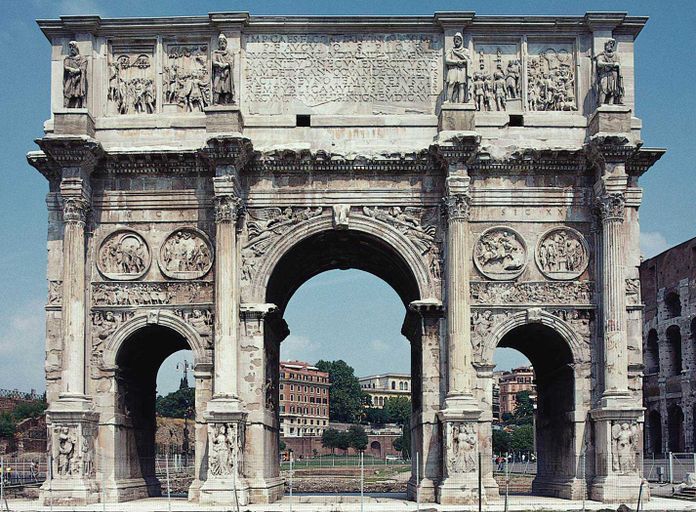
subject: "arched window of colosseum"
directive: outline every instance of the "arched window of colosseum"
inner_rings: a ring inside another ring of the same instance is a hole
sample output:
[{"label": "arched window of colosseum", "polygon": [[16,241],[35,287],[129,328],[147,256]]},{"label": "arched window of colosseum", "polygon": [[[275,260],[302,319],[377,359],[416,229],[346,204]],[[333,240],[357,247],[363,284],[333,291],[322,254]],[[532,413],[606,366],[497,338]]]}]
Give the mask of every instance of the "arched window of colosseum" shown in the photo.
[{"label": "arched window of colosseum", "polygon": [[679,295],[676,291],[672,291],[667,294],[665,298],[665,304],[669,317],[672,318],[681,316],[681,303]]},{"label": "arched window of colosseum", "polygon": [[660,366],[658,336],[655,329],[651,329],[648,334],[646,345],[645,359],[646,371],[648,374],[659,373]]},{"label": "arched window of colosseum", "polygon": [[667,329],[666,334],[668,343],[671,366],[671,375],[679,375],[682,370],[682,343],[680,330],[678,326],[672,325]]}]

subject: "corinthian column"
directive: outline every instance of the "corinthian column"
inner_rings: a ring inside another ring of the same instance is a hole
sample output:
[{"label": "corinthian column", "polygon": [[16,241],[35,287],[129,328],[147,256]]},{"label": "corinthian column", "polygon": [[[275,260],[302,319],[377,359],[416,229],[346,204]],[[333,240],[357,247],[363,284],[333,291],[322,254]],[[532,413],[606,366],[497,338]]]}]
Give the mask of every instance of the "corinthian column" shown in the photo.
[{"label": "corinthian column", "polygon": [[472,395],[471,365],[472,353],[470,335],[469,258],[469,227],[468,223],[470,210],[469,183],[470,179],[464,170],[450,173],[446,180],[447,195],[445,201],[447,212],[447,255],[446,270],[448,358],[449,362],[447,402]]},{"label": "corinthian column", "polygon": [[215,337],[214,397],[238,398],[237,376],[238,372],[236,337],[239,321],[239,294],[237,274],[237,259],[236,226],[239,211],[242,201],[235,193],[236,186],[232,180],[225,178],[214,178],[214,185],[216,193],[215,202],[216,245],[215,290]]},{"label": "corinthian column", "polygon": [[601,267],[602,315],[604,342],[604,397],[628,395],[628,362],[627,355],[625,286],[624,267],[625,263],[623,251],[625,244],[623,226],[625,211],[625,196],[621,193],[605,193],[597,198],[597,208],[602,224],[602,262]]}]

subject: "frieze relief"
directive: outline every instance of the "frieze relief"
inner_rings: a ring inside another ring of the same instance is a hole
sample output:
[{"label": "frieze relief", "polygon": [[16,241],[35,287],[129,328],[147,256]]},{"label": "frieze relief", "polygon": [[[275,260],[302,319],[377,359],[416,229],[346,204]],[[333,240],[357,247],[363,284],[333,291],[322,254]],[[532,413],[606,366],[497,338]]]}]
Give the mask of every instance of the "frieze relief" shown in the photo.
[{"label": "frieze relief", "polygon": [[213,249],[208,237],[201,231],[191,228],[183,228],[175,231],[166,238],[160,249],[159,267],[165,276],[175,279],[187,280],[200,278],[207,274],[213,263]]},{"label": "frieze relief", "polygon": [[485,276],[495,280],[507,280],[516,278],[524,271],[527,261],[527,248],[524,240],[520,234],[510,228],[501,226],[488,229],[481,234],[474,247],[474,262],[479,271]]},{"label": "frieze relief", "polygon": [[110,114],[153,114],[156,110],[156,100],[155,71],[153,64],[154,45],[146,44],[138,47],[134,46],[125,47],[113,45],[109,63],[108,110]]},{"label": "frieze relief", "polygon": [[61,280],[48,280],[48,287],[47,306],[58,306],[62,305],[62,301],[63,283]]},{"label": "frieze relief", "polygon": [[527,46],[529,55],[527,62],[527,106],[529,111],[577,111],[574,48],[572,44],[562,44],[558,43],[551,46],[545,44],[531,43]]},{"label": "frieze relief", "polygon": [[592,297],[593,287],[591,281],[553,282],[523,282],[519,283],[505,282],[488,282],[474,281],[470,285],[472,303],[477,304],[549,304],[590,305]]},{"label": "frieze relief", "polygon": [[166,55],[162,74],[163,100],[164,105],[175,105],[179,112],[191,112],[195,111],[202,112],[205,107],[209,105],[211,101],[210,78],[208,68],[208,44],[169,44],[166,48]]},{"label": "frieze relief", "polygon": [[145,241],[138,233],[128,230],[118,230],[106,237],[101,244],[98,253],[97,266],[101,274],[110,279],[117,280],[133,280],[142,277],[149,268],[151,260],[150,250]]},{"label": "frieze relief", "polygon": [[201,281],[184,283],[168,282],[148,282],[92,283],[92,295],[94,307],[109,306],[181,305],[196,304],[209,304],[213,302],[213,283]]},{"label": "frieze relief", "polygon": [[549,230],[543,234],[536,248],[535,256],[538,267],[545,276],[552,279],[565,280],[576,279],[585,271],[589,262],[589,251],[587,243],[582,234],[572,228],[560,227]]}]

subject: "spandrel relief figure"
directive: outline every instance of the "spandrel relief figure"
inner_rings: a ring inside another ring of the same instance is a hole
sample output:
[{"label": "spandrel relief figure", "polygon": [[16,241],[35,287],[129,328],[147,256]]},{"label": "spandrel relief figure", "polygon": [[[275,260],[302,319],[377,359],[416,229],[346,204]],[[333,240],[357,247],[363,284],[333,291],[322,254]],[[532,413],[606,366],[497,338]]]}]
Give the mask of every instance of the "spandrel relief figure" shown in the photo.
[{"label": "spandrel relief figure", "polygon": [[213,52],[212,60],[213,78],[213,103],[217,105],[234,104],[235,89],[234,86],[234,57],[228,49],[228,42],[225,34],[220,34],[218,38],[218,49]]},{"label": "spandrel relief figure", "polygon": [[636,449],[635,445],[637,437],[638,429],[637,425],[626,422],[612,424],[612,438],[613,442],[612,461],[613,470],[620,473],[632,472],[636,470]]},{"label": "spandrel relief figure", "polygon": [[64,69],[63,82],[64,107],[69,108],[82,108],[86,107],[87,84],[87,58],[80,54],[76,41],[69,41],[69,55],[64,58],[63,65]]},{"label": "spandrel relief figure", "polygon": [[616,52],[617,43],[615,39],[608,39],[604,45],[604,51],[594,58],[596,78],[595,79],[595,87],[597,94],[599,105],[610,104],[623,104],[624,89],[623,84],[623,80],[619,58]]},{"label": "spandrel relief figure", "polygon": [[210,269],[212,265],[212,248],[206,237],[194,229],[180,229],[171,234],[162,245],[160,252],[160,267],[165,275],[179,279],[193,279],[204,276]]},{"label": "spandrel relief figure", "polygon": [[446,101],[454,103],[466,103],[470,101],[470,80],[469,76],[471,67],[471,61],[469,56],[468,49],[463,46],[463,37],[461,33],[455,33],[453,40],[454,46],[448,51],[444,61],[447,69],[446,82]]}]

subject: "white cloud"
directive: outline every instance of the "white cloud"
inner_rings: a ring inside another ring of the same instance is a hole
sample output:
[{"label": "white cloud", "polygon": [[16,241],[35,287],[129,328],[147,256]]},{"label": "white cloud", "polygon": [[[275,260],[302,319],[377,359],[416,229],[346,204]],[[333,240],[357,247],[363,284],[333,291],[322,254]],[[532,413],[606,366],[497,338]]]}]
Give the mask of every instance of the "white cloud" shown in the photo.
[{"label": "white cloud", "polygon": [[384,340],[378,339],[374,339],[369,342],[369,348],[371,351],[383,353],[388,351],[392,348],[389,343],[385,342]]},{"label": "white cloud", "polygon": [[43,390],[45,386],[43,373],[45,353],[45,313],[42,300],[37,299],[19,305],[15,308],[5,311],[4,321],[0,321],[0,388],[28,391],[32,389]]},{"label": "white cloud", "polygon": [[282,353],[281,358],[285,360],[293,359],[309,361],[312,361],[316,350],[320,347],[317,343],[307,337],[290,334],[281,344],[281,349]]},{"label": "white cloud", "polygon": [[641,254],[645,259],[650,258],[662,252],[670,247],[670,246],[665,237],[660,232],[655,231],[651,232],[640,232],[640,248]]}]

